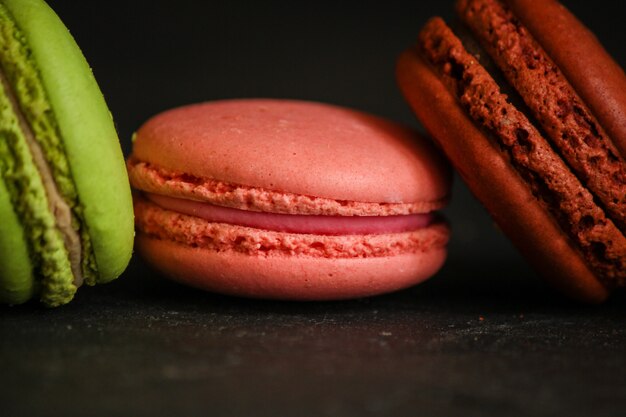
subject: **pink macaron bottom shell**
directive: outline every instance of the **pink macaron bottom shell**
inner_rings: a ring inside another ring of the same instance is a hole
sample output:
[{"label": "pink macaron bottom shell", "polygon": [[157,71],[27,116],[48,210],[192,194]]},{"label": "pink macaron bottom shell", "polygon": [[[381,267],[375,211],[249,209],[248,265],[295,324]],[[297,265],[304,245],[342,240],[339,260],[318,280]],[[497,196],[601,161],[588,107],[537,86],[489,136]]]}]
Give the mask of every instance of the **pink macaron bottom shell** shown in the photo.
[{"label": "pink macaron bottom shell", "polygon": [[138,194],[134,197],[137,231],[136,247],[145,260],[163,274],[185,284],[215,292],[246,297],[293,300],[334,300],[377,295],[405,288],[421,282],[434,274],[444,262],[450,227],[443,220],[437,220],[424,227],[411,231],[396,233],[352,235],[323,235],[288,233],[212,221],[165,209]]},{"label": "pink macaron bottom shell", "polygon": [[446,246],[437,246],[423,251],[382,257],[356,258],[334,258],[288,255],[266,256],[253,256],[235,251],[219,251],[184,245],[176,242],[151,237],[143,233],[137,233],[137,247],[144,259],[165,275],[181,283],[216,293],[253,298],[311,301],[350,299],[378,295],[410,287],[424,281],[438,271],[444,262],[446,255]]}]

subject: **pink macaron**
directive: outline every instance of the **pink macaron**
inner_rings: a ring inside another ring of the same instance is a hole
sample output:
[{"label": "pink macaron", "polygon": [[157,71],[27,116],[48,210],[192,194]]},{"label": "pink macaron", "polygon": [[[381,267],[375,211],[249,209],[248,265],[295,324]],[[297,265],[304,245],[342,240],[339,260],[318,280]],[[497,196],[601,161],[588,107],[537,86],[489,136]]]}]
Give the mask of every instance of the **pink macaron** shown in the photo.
[{"label": "pink macaron", "polygon": [[214,292],[247,297],[294,300],[332,300],[376,295],[408,287],[423,281],[439,270],[445,259],[449,230],[447,224],[436,213],[448,200],[451,176],[447,165],[430,143],[404,127],[362,112],[325,104],[291,100],[244,99],[210,102],[177,108],[152,117],[136,133],[133,152],[127,163],[134,190],[138,251],[154,268],[177,281]]}]

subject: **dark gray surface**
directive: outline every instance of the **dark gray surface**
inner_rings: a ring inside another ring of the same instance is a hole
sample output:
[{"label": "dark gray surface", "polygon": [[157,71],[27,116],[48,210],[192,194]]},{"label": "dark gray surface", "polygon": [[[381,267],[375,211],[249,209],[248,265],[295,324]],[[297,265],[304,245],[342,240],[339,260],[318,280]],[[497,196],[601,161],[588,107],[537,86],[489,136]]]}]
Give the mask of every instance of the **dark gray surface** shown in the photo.
[{"label": "dark gray surface", "polygon": [[52,311],[33,305],[0,309],[0,368],[2,372],[0,395],[3,416],[94,415],[103,416],[206,415],[313,416],[428,415],[621,416],[626,412],[626,330],[624,326],[626,299],[622,293],[601,307],[585,307],[562,300],[523,270],[511,274],[507,265],[483,267],[474,265],[447,266],[437,278],[423,285],[391,295],[355,301],[324,303],[292,303],[243,300],[203,293],[158,278],[136,259],[123,280],[102,287],[83,289],[73,304]]},{"label": "dark gray surface", "polygon": [[[622,294],[597,307],[580,306],[559,298],[537,279],[461,184],[457,181],[448,214],[453,226],[449,260],[442,273],[424,285],[388,296],[348,302],[299,304],[242,300],[202,293],[159,279],[136,258],[120,280],[104,287],[82,289],[73,304],[51,311],[33,304],[12,308],[0,306],[0,416],[59,416],[256,415],[265,416],[310,415],[314,416],[425,415],[626,416],[626,297]],[[393,75],[395,57],[412,42],[428,16],[452,14],[452,1],[374,2],[266,2],[130,0],[90,1],[50,0],[83,48],[111,107],[125,151],[129,151],[131,134],[145,119],[159,111],[189,102],[234,97],[283,97],[323,101],[352,107],[418,126],[396,87]],[[621,64],[626,63],[624,23],[626,2],[577,0],[564,2],[587,22]]]}]

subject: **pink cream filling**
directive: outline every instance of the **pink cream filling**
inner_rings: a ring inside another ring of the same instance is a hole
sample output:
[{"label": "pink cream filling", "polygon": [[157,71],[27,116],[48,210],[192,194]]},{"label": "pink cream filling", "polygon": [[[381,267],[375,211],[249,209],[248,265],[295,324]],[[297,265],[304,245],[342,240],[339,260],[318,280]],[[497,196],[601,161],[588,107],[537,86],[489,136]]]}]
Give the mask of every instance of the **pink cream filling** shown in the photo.
[{"label": "pink cream filling", "polygon": [[199,217],[211,222],[225,223],[281,232],[326,235],[353,235],[399,233],[417,230],[428,226],[434,221],[435,215],[431,213],[385,216],[340,216],[300,215],[256,212],[224,207],[196,201],[169,197],[145,192],[146,197],[155,204],[165,209],[192,216]]}]

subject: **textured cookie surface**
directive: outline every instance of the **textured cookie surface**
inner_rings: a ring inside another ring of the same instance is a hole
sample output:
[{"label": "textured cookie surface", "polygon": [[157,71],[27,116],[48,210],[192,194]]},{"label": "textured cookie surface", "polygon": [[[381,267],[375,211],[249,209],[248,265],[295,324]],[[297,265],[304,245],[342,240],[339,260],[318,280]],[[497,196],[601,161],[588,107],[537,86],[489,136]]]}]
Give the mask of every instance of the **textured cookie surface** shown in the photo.
[{"label": "textured cookie surface", "polygon": [[580,255],[579,251],[562,231],[553,217],[533,195],[527,184],[517,173],[501,150],[473,121],[430,66],[412,49],[401,54],[398,64],[397,77],[407,100],[428,131],[432,134],[474,194],[485,206],[499,226],[529,260],[553,285],[572,297],[590,302],[600,302],[608,297],[608,291],[597,279]]},{"label": "textured cookie surface", "polygon": [[622,230],[626,230],[626,164],[611,140],[560,70],[509,9],[497,0],[467,0],[457,3],[461,17],[502,70],[507,79],[520,95],[545,133],[547,138],[583,182],[597,197],[611,217]]},{"label": "textured cookie surface", "polygon": [[626,157],[626,73],[602,46],[594,34],[586,27],[565,7],[556,0],[544,0],[540,2],[533,0],[508,0],[507,4],[511,7],[515,15],[525,26],[563,73],[579,95],[589,107],[622,155]]},{"label": "textured cookie surface", "polygon": [[[607,88],[625,79],[604,51],[596,52],[597,41],[572,15],[556,2],[477,0],[457,1],[457,13],[477,41],[469,39],[463,26],[451,31],[440,18],[431,20],[422,31],[417,47],[404,53],[398,63],[398,80],[405,96],[420,119],[439,143],[474,193],[485,205],[502,228],[543,275],[572,296],[589,301],[600,301],[606,297],[607,289],[625,285],[626,241],[624,234],[626,175],[615,114],[622,110],[611,111],[611,105],[618,103],[623,93],[609,94]],[[571,54],[557,53],[556,64],[532,34],[537,33],[540,42],[547,41],[549,53],[562,47]],[[602,84],[598,74],[606,74],[610,81],[594,94],[589,87],[590,83]],[[568,79],[574,68],[594,67],[574,76],[573,87]],[[591,83],[584,81],[585,75],[597,74]],[[550,39],[557,27],[559,44]],[[585,56],[598,57],[598,62],[590,63]],[[609,99],[598,108],[599,96]],[[602,116],[592,114],[602,106]],[[522,24],[528,19],[530,31]],[[601,124],[608,120],[606,132]],[[574,29],[571,35],[567,30],[568,25]],[[510,9],[522,16],[522,22]]]},{"label": "textured cookie surface", "polygon": [[[625,277],[626,261],[626,238],[596,203],[593,196],[580,182],[535,126],[500,91],[500,87],[478,61],[466,51],[460,41],[441,19],[432,19],[421,32],[420,45],[424,55],[438,71],[443,80],[456,95],[461,104],[476,123],[489,131],[518,173],[527,183],[534,195],[554,216],[561,227],[578,245],[587,261],[599,274],[606,285],[622,285]],[[548,81],[532,79],[532,84],[536,86]]]}]

